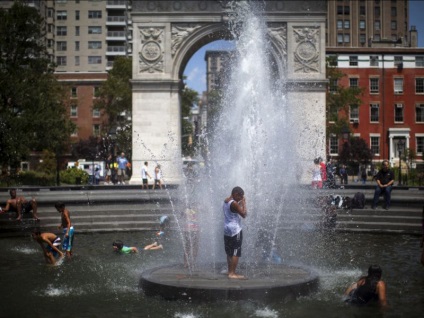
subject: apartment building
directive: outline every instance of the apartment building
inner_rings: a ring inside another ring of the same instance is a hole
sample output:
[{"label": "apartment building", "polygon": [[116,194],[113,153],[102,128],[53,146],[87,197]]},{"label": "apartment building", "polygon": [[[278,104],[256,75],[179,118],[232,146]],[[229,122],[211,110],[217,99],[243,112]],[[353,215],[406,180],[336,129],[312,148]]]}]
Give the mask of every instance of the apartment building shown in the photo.
[{"label": "apartment building", "polygon": [[[330,83],[330,94],[331,89],[340,85],[344,87],[360,87],[364,89],[364,93],[360,97],[363,102],[359,105],[349,105],[349,114],[339,114],[349,119],[353,135],[363,138],[369,144],[374,156],[374,160],[379,161],[387,158],[394,164],[399,162],[399,142],[403,143],[406,148],[413,149],[417,155],[417,163],[423,163],[424,147],[424,49],[414,48],[366,48],[359,50],[355,48],[327,48],[327,55],[336,57],[337,68],[346,75],[337,83]],[[342,142],[339,136],[329,136],[328,154],[336,159]]]},{"label": "apartment building", "polygon": [[[78,127],[72,136],[75,140],[80,139],[86,139],[90,136],[99,134],[105,117],[97,111],[92,109],[98,88],[107,78],[107,71],[112,68],[114,59],[118,56],[132,56],[132,23],[130,14],[132,1],[128,0],[25,0],[26,4],[38,9],[45,22],[44,28],[46,48],[51,59],[57,66],[55,72],[58,80],[68,85],[70,92],[71,100],[69,112],[70,117]],[[13,5],[13,1],[1,1],[1,8],[8,8]]]},{"label": "apartment building", "polygon": [[327,47],[355,47],[359,48],[372,47],[417,47],[417,33],[415,27],[409,28],[409,0],[331,0],[327,2],[327,20],[326,41]]}]

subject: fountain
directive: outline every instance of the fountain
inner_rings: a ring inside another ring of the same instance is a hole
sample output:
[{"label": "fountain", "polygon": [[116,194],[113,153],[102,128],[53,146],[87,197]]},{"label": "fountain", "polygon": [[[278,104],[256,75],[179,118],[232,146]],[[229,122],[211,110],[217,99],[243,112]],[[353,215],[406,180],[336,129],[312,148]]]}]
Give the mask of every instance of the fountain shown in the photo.
[{"label": "fountain", "polygon": [[[315,291],[318,285],[318,276],[301,264],[274,264],[268,260],[276,246],[277,236],[284,235],[280,230],[282,219],[290,216],[300,203],[302,195],[296,183],[296,164],[299,160],[295,143],[296,122],[291,116],[283,79],[275,79],[266,22],[261,17],[261,4],[256,2],[233,2],[236,14],[232,16],[229,24],[236,46],[231,67],[228,71],[222,102],[222,113],[211,125],[207,139],[209,146],[208,164],[200,178],[201,182],[195,186],[183,186],[180,196],[185,198],[182,209],[195,205],[198,210],[201,233],[201,249],[196,264],[188,264],[188,268],[178,265],[164,266],[146,271],[142,274],[140,285],[147,295],[160,295],[167,299],[216,300],[261,299],[265,301],[297,297]],[[244,243],[238,271],[247,276],[249,280],[233,282],[220,272],[226,267],[223,245],[223,228],[222,202],[237,184],[244,189],[248,206],[248,216],[243,222]],[[176,213],[177,227],[181,230],[183,222]],[[288,236],[282,240],[291,244]]]}]

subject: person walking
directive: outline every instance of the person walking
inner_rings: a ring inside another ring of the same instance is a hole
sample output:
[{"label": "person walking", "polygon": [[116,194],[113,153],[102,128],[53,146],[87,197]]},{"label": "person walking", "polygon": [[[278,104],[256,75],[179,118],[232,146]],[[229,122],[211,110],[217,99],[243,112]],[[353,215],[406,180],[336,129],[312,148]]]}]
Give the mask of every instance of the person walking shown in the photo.
[{"label": "person walking", "polygon": [[241,218],[246,218],[247,215],[246,200],[244,196],[244,190],[238,186],[232,189],[231,195],[224,200],[223,208],[224,218],[224,244],[227,257],[228,273],[228,278],[233,279],[245,279],[245,277],[236,273],[236,270],[241,253],[242,241],[243,237],[242,235]]},{"label": "person walking", "polygon": [[376,209],[379,199],[380,195],[383,194],[385,199],[385,203],[383,207],[384,209],[388,210],[390,206],[391,200],[391,196],[392,186],[394,182],[394,175],[393,171],[389,169],[389,160],[383,160],[382,167],[376,175],[375,178],[377,185],[374,192],[374,196],[372,205],[372,209]]},{"label": "person walking", "polygon": [[153,189],[157,188],[155,187],[158,186],[159,186],[160,189],[162,189],[162,176],[161,167],[158,163],[154,170],[154,180]]},{"label": "person walking", "polygon": [[[148,162],[146,161],[143,166],[141,171],[142,179],[142,189],[149,189],[148,182],[148,178],[152,179],[148,171]],[[154,190],[154,185],[153,188]]]}]

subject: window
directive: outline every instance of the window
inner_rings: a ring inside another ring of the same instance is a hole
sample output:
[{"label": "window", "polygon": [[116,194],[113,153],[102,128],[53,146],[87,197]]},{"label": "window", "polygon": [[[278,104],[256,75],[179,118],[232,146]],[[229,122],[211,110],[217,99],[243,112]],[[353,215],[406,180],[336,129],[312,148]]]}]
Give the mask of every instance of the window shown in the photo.
[{"label": "window", "polygon": [[88,29],[88,34],[101,34],[102,32],[102,27],[100,26],[89,26]]},{"label": "window", "polygon": [[379,57],[376,55],[372,56],[370,56],[370,66],[379,66]]},{"label": "window", "polygon": [[59,66],[66,66],[67,64],[67,57],[65,56],[57,56],[56,59],[56,64]]},{"label": "window", "polygon": [[93,135],[95,136],[99,136],[100,134],[100,126],[99,124],[95,124],[94,126],[93,124]]},{"label": "window", "polygon": [[379,104],[377,103],[373,103],[371,104],[370,105],[370,121],[373,122],[379,122]]},{"label": "window", "polygon": [[379,78],[370,78],[370,93],[373,94],[379,93]]},{"label": "window", "polygon": [[342,29],[343,27],[343,20],[337,20],[337,29]]},{"label": "window", "polygon": [[360,20],[359,23],[359,28],[363,30],[365,29],[366,23],[365,25],[365,20]]},{"label": "window", "polygon": [[329,82],[329,92],[332,93],[336,93],[338,88],[338,80],[336,79],[330,79]]},{"label": "window", "polygon": [[380,7],[375,7],[374,10],[375,17],[380,17]]},{"label": "window", "polygon": [[67,20],[67,11],[65,10],[58,10],[56,13],[56,19],[59,20]]},{"label": "window", "polygon": [[397,94],[403,94],[403,78],[394,78],[394,93]]},{"label": "window", "polygon": [[96,118],[100,117],[100,110],[95,108],[93,108],[92,114],[94,118]]},{"label": "window", "polygon": [[54,41],[52,39],[48,39],[47,42],[47,46],[48,48],[52,48],[54,44]]},{"label": "window", "polygon": [[366,42],[366,35],[364,34],[360,34],[359,38],[360,36],[360,42],[361,44],[365,44]]},{"label": "window", "polygon": [[57,26],[56,31],[56,35],[61,36],[66,36],[67,34],[67,27],[65,26]]},{"label": "window", "polygon": [[391,36],[391,40],[394,42],[395,42],[399,39],[398,38],[396,34],[392,34]]},{"label": "window", "polygon": [[416,112],[416,116],[415,121],[418,123],[424,123],[424,103],[420,104],[417,104],[415,108]]},{"label": "window", "polygon": [[349,81],[350,87],[356,87],[356,89],[359,85],[358,84],[359,79],[357,78],[349,78]]},{"label": "window", "polygon": [[72,87],[71,90],[71,96],[72,98],[76,98],[77,96],[77,87]]},{"label": "window", "polygon": [[350,105],[349,118],[351,120],[359,120],[359,106],[357,105]]},{"label": "window", "polygon": [[403,104],[395,104],[395,122],[403,122],[404,120],[404,109]]},{"label": "window", "polygon": [[395,7],[391,7],[391,16],[393,17],[397,17],[397,8]]},{"label": "window", "polygon": [[80,34],[80,26],[75,26],[75,36],[79,36]]},{"label": "window", "polygon": [[344,15],[350,15],[350,7],[348,6],[344,6]]},{"label": "window", "polygon": [[330,138],[329,142],[330,144],[329,146],[330,154],[335,155],[337,155],[339,151],[338,146],[338,140],[337,136],[331,135]]},{"label": "window", "polygon": [[360,6],[360,10],[358,11],[360,11],[360,15],[366,15],[366,10],[365,6]]},{"label": "window", "polygon": [[397,30],[397,21],[391,21],[391,30]]},{"label": "window", "polygon": [[380,34],[374,34],[373,40],[377,42],[379,42],[381,39]]},{"label": "window", "polygon": [[342,15],[343,13],[343,6],[337,6],[337,13],[338,15]]},{"label": "window", "polygon": [[80,42],[79,41],[75,41],[75,51],[79,51],[80,49]]},{"label": "window", "polygon": [[418,136],[416,138],[416,150],[417,154],[421,154],[422,155],[424,151],[424,137]]},{"label": "window", "polygon": [[344,34],[344,41],[345,43],[349,43],[350,41],[350,34]]},{"label": "window", "polygon": [[349,65],[352,66],[358,66],[358,56],[349,56]]},{"label": "window", "polygon": [[102,11],[95,11],[89,10],[88,13],[88,18],[91,19],[98,19],[102,18]]},{"label": "window", "polygon": [[53,18],[54,14],[54,10],[52,8],[48,8],[47,15],[48,18]]},{"label": "window", "polygon": [[102,42],[100,41],[89,41],[88,44],[88,48],[91,49],[101,49],[102,47]]},{"label": "window", "polygon": [[94,98],[95,98],[99,97],[100,93],[100,88],[96,86],[94,87],[93,88],[93,94]]},{"label": "window", "polygon": [[415,81],[415,87],[416,93],[420,94],[423,93],[424,93],[424,78],[416,78]]},{"label": "window", "polygon": [[56,3],[59,4],[66,4],[67,2],[67,0],[56,0]]},{"label": "window", "polygon": [[424,65],[424,56],[416,56],[415,59],[415,66],[418,67],[423,67]]},{"label": "window", "polygon": [[78,117],[78,109],[77,105],[73,104],[72,104],[70,108],[70,117]]},{"label": "window", "polygon": [[47,27],[48,29],[48,33],[54,33],[54,25],[50,24],[49,23]]},{"label": "window", "polygon": [[374,23],[374,29],[378,31],[379,30],[380,30],[381,25],[379,20],[376,20]]},{"label": "window", "polygon": [[394,56],[394,66],[396,67],[402,64],[403,62],[403,56]]},{"label": "window", "polygon": [[376,136],[371,136],[370,139],[370,143],[371,147],[370,148],[372,152],[374,155],[378,155],[379,154],[380,146],[380,137]]},{"label": "window", "polygon": [[102,59],[101,56],[88,56],[88,64],[100,64],[102,63]]},{"label": "window", "polygon": [[337,42],[339,43],[343,43],[343,34],[338,34],[337,37]]},{"label": "window", "polygon": [[77,10],[75,12],[75,20],[80,20],[80,12],[81,11]]},{"label": "window", "polygon": [[80,64],[80,57],[79,56],[75,56],[75,66],[79,66]]},{"label": "window", "polygon": [[57,47],[57,51],[66,51],[67,49],[67,42],[65,41],[57,41],[56,43]]},{"label": "window", "polygon": [[344,20],[344,29],[350,29],[350,20]]}]

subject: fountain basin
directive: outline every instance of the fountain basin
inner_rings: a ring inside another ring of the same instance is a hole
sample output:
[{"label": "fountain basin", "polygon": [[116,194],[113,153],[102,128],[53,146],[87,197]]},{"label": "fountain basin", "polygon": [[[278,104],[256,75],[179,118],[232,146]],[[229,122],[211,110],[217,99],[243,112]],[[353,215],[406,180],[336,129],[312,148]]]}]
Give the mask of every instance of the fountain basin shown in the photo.
[{"label": "fountain basin", "polygon": [[213,266],[205,264],[199,266],[191,272],[181,264],[157,267],[144,271],[141,275],[139,286],[147,296],[160,296],[165,299],[170,300],[204,301],[241,300],[251,300],[263,302],[287,301],[292,300],[300,296],[305,296],[317,290],[319,283],[319,278],[315,273],[301,266],[266,264],[255,266],[254,270],[245,270],[241,264],[239,273],[247,274],[248,280],[234,280],[228,279],[227,275],[220,272],[227,265],[223,263]]}]

